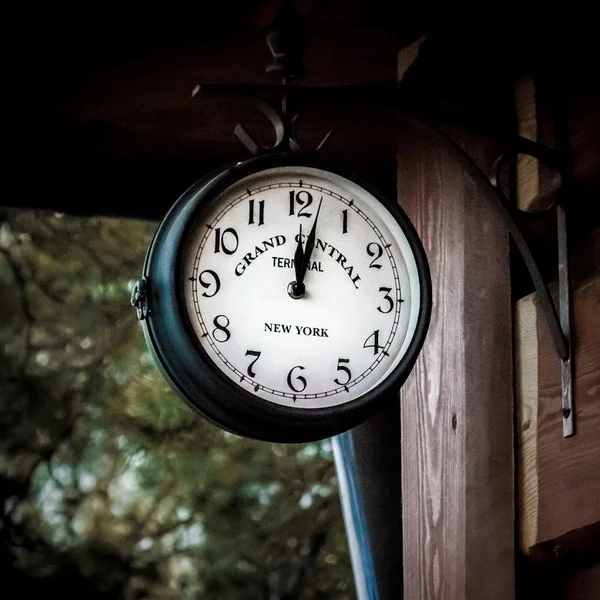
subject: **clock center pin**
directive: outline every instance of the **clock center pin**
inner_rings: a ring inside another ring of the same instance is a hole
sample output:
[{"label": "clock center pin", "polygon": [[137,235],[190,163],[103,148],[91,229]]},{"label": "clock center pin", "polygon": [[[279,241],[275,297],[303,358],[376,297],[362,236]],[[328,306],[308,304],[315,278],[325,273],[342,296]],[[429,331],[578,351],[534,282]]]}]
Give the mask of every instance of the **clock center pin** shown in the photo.
[{"label": "clock center pin", "polygon": [[305,296],[305,288],[304,284],[293,281],[289,283],[287,288],[288,294],[292,299],[299,299]]}]

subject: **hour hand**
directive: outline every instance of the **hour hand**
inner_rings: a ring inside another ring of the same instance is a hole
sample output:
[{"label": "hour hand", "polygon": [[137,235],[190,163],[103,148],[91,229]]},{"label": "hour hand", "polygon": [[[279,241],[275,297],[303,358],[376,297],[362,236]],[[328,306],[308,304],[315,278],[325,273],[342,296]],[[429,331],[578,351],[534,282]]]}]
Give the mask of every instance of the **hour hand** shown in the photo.
[{"label": "hour hand", "polygon": [[294,257],[295,281],[290,284],[289,289],[290,295],[295,298],[298,298],[304,296],[305,288],[303,282],[303,276],[302,269],[303,271],[304,253],[302,243],[302,226],[300,223],[300,228],[298,236],[297,245],[295,252]]}]

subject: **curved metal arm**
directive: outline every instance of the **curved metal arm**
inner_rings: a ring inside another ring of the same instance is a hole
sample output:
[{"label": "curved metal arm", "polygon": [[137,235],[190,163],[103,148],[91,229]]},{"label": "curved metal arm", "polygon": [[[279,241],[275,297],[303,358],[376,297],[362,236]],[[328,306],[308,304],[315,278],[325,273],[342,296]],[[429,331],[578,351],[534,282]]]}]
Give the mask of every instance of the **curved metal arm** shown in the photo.
[{"label": "curved metal arm", "polygon": [[447,135],[434,126],[414,116],[391,107],[387,109],[398,119],[408,123],[423,132],[435,138],[438,143],[445,147],[482,187],[486,197],[491,200],[506,226],[523,258],[534,285],[554,343],[561,360],[567,360],[569,356],[569,344],[561,326],[555,305],[527,242],[521,230],[508,207],[509,203],[507,198],[475,163],[467,153]]}]

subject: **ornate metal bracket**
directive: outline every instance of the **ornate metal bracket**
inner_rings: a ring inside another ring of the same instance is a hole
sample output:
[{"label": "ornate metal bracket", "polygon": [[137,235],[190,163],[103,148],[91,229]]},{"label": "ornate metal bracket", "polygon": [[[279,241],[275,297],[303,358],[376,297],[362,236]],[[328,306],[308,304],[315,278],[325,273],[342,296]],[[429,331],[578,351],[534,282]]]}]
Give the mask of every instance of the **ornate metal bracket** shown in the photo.
[{"label": "ornate metal bracket", "polygon": [[[243,86],[197,85],[192,92],[193,98],[200,93],[217,94],[224,92],[228,95],[237,95],[253,96],[252,103],[270,120],[275,132],[275,141],[273,145],[267,146],[258,143],[243,124],[238,124],[233,131],[252,155],[279,152],[302,152],[296,133],[296,124],[299,114],[290,115],[288,108],[288,93],[290,82],[301,78],[306,70],[302,62],[302,57],[306,44],[303,24],[294,3],[288,0],[283,0],[267,36],[267,43],[272,56],[272,61],[265,69],[266,73],[281,79],[281,85],[271,86],[271,93],[280,97],[280,107],[276,108],[261,97],[260,91],[254,86]],[[319,152],[334,131],[330,130],[318,145],[315,151]]]},{"label": "ornate metal bracket", "polygon": [[[570,320],[571,306],[568,253],[567,217],[565,207],[568,191],[566,183],[569,179],[566,175],[568,170],[567,163],[561,156],[560,152],[518,136],[512,153],[501,155],[496,164],[495,183],[498,194],[505,196],[500,189],[500,170],[503,163],[514,165],[516,154],[531,156],[554,171],[557,179],[559,192],[558,199],[553,205],[546,208],[543,213],[555,207],[556,211],[558,263],[558,313],[554,302],[546,290],[540,291],[537,284],[538,297],[561,361],[561,396],[563,424],[563,437],[569,437],[575,433],[575,421],[572,373],[572,349],[570,337]],[[531,256],[522,253],[531,276],[541,279],[536,263]],[[521,212],[513,205],[513,213]]]},{"label": "ornate metal bracket", "polygon": [[[319,88],[290,85],[290,81],[304,73],[301,57],[305,45],[300,19],[293,2],[283,1],[267,40],[274,61],[265,70],[282,78],[280,85],[197,85],[191,96],[201,93],[221,96],[250,98],[258,108],[270,120],[275,132],[275,143],[269,147],[259,144],[242,124],[236,125],[235,134],[252,154],[275,152],[299,152],[301,148],[296,136],[297,114],[290,118],[288,111],[288,97],[314,96],[345,101],[368,100],[398,120],[411,125],[451,153],[482,187],[485,196],[489,198],[497,209],[524,260],[534,285],[557,352],[561,360],[563,434],[566,438],[574,433],[574,418],[570,334],[570,303],[566,214],[564,206],[568,191],[566,187],[566,163],[557,151],[524,138],[518,138],[513,148],[496,161],[491,178],[447,135],[425,119],[417,117],[414,110],[400,110],[396,85],[366,85]],[[501,189],[499,173],[504,164],[510,165],[516,154],[524,154],[534,157],[555,171],[560,178],[560,198],[557,204],[559,303],[558,312],[527,242],[518,224],[518,210]],[[281,97],[281,108],[276,108],[264,100],[265,96]],[[331,129],[315,150],[320,150],[333,133]]]},{"label": "ornate metal bracket", "polygon": [[238,138],[253,155],[263,154],[262,153],[283,151],[296,152],[300,152],[300,146],[296,138],[295,125],[298,114],[289,120],[283,110],[279,111],[265,101],[259,99],[255,99],[254,104],[271,122],[275,131],[276,141],[271,147],[258,144],[248,131],[244,125],[238,124],[233,131]]},{"label": "ornate metal bracket", "polygon": [[[254,103],[257,107],[271,122],[275,131],[276,139],[274,145],[270,146],[259,145],[244,126],[245,125],[239,124],[235,127],[234,132],[238,138],[251,153],[255,155],[272,152],[301,152],[302,150],[296,136],[296,123],[299,116],[298,113],[289,119],[285,110],[279,111],[265,101],[255,98]],[[319,152],[332,134],[334,130],[330,130],[318,145],[315,151]]]}]

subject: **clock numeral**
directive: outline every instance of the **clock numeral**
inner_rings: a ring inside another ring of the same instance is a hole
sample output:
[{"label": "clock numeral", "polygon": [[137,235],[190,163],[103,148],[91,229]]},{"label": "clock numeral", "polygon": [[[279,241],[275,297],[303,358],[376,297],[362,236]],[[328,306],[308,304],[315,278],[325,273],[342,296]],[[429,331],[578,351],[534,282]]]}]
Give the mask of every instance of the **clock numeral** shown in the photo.
[{"label": "clock numeral", "polygon": [[392,290],[388,287],[380,287],[378,292],[384,292],[384,297],[383,299],[387,301],[388,305],[387,310],[383,310],[381,306],[377,307],[378,311],[384,314],[391,312],[394,306],[394,300],[388,295]]},{"label": "clock numeral", "polygon": [[306,379],[303,376],[299,375],[295,377],[295,381],[299,382],[303,386],[298,388],[293,385],[292,378],[293,373],[296,369],[303,370],[306,368],[302,366],[294,366],[290,371],[287,376],[287,383],[290,389],[295,392],[298,393],[302,392],[306,389],[307,383]]},{"label": "clock numeral", "polygon": [[334,382],[339,385],[347,385],[351,379],[352,375],[350,369],[343,364],[349,364],[350,360],[349,359],[339,358],[338,361],[337,370],[345,372],[347,375],[347,379],[343,382],[339,381],[339,378],[334,378]]},{"label": "clock numeral", "polygon": [[[261,199],[258,203],[258,220],[257,225],[260,226],[264,224],[264,213],[265,201]],[[248,224],[250,225],[255,223],[255,199],[251,199],[249,202],[249,217]]]},{"label": "clock numeral", "polygon": [[[228,328],[230,324],[230,321],[228,317],[224,315],[217,315],[213,321],[215,328],[212,333],[213,338],[218,342],[223,343],[227,342],[230,338],[231,334]],[[220,324],[219,319],[223,320],[224,324]],[[218,332],[220,332],[218,337],[217,334]]]},{"label": "clock numeral", "polygon": [[205,270],[200,273],[198,280],[200,285],[207,290],[213,286],[215,287],[214,292],[210,293],[206,292],[202,292],[202,296],[209,298],[215,296],[219,291],[221,286],[220,284],[220,280],[216,272],[209,270]]},{"label": "clock numeral", "polygon": [[215,231],[215,253],[219,253],[222,249],[225,254],[230,255],[235,253],[239,244],[239,238],[237,232],[232,228],[225,229],[221,235],[221,228],[217,228]]},{"label": "clock numeral", "polygon": [[[379,345],[379,330],[375,330],[365,341],[362,348],[373,348],[373,354],[376,355],[384,347]],[[367,344],[371,339],[373,340],[373,344]]]},{"label": "clock numeral", "polygon": [[346,234],[348,231],[348,211],[349,210],[345,209],[342,212],[342,234]]},{"label": "clock numeral", "polygon": [[289,198],[290,208],[289,215],[292,216],[296,214],[296,205],[297,203],[300,207],[296,216],[301,217],[309,218],[313,215],[304,211],[312,204],[313,198],[309,191],[303,190],[297,191],[293,190],[289,192]]},{"label": "clock numeral", "polygon": [[369,266],[369,268],[381,269],[382,265],[380,264],[376,264],[376,261],[382,257],[383,253],[383,249],[378,243],[372,242],[367,245],[366,249],[367,253],[370,257],[374,257]]},{"label": "clock numeral", "polygon": [[253,361],[252,360],[247,368],[247,373],[249,377],[254,378],[256,375],[256,373],[253,369],[254,364],[257,362],[261,355],[261,351],[257,351],[247,350],[245,356],[252,356],[256,357]]}]

